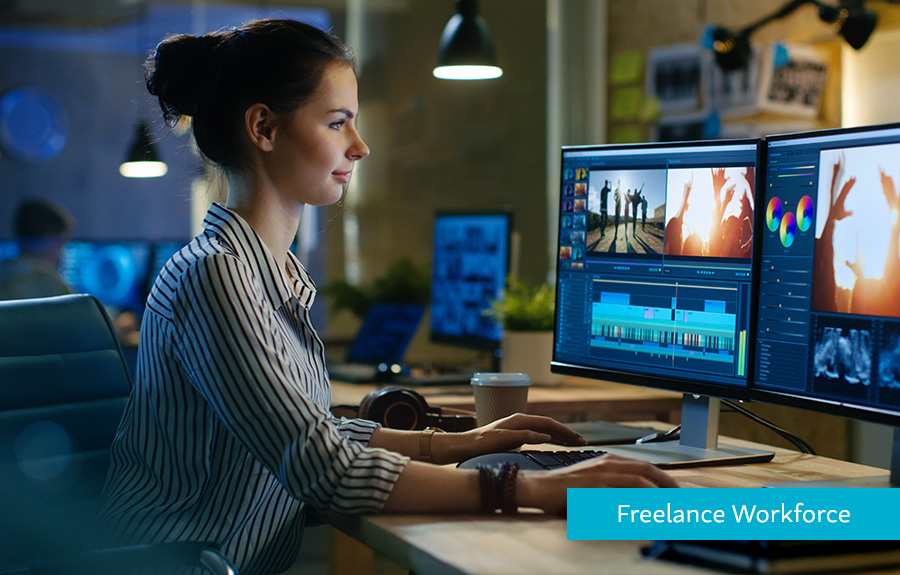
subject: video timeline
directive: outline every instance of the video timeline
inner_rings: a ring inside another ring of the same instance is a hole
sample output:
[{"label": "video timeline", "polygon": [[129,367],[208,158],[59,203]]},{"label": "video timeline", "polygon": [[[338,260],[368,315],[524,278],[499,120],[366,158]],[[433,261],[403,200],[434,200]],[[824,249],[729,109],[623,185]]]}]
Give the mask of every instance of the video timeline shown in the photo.
[{"label": "video timeline", "polygon": [[716,373],[743,376],[747,342],[745,331],[737,327],[738,287],[729,288],[688,285],[679,282],[653,284],[653,286],[596,280],[591,310],[590,343],[593,354],[618,361],[640,363],[649,366],[711,371]]}]

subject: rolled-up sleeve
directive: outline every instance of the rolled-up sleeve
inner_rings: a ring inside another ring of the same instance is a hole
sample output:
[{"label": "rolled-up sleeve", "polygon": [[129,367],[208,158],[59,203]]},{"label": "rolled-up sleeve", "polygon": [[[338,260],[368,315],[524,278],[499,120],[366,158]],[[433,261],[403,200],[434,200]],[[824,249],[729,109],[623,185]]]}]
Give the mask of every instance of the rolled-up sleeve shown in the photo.
[{"label": "rolled-up sleeve", "polygon": [[361,419],[349,419],[342,417],[334,419],[334,422],[342,436],[365,443],[368,443],[373,432],[382,425],[372,421]]},{"label": "rolled-up sleeve", "polygon": [[377,425],[363,420],[337,420],[307,393],[312,378],[324,377],[312,358],[305,339],[287,330],[243,261],[221,252],[200,258],[187,269],[177,289],[173,304],[173,326],[179,358],[190,380],[228,430],[246,449],[277,477],[291,495],[323,511],[350,513],[380,510],[408,459],[398,454],[366,445]]}]

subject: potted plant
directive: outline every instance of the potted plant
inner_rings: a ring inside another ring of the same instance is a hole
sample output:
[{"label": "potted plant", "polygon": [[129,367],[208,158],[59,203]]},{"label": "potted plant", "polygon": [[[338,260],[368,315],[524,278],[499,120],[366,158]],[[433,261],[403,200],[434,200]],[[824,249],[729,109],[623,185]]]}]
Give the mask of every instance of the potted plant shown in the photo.
[{"label": "potted plant", "polygon": [[561,383],[563,376],[550,372],[550,363],[552,356],[553,334],[555,303],[555,289],[548,284],[532,285],[518,278],[510,277],[502,299],[494,302],[489,313],[500,321],[503,329],[501,368],[502,372],[519,372],[528,374],[534,383],[549,385]]},{"label": "potted plant", "polygon": [[427,271],[418,266],[407,256],[393,261],[384,275],[373,280],[370,285],[356,285],[343,280],[332,281],[322,288],[322,294],[331,299],[331,312],[335,314],[343,310],[348,311],[361,320],[372,303],[411,303],[426,304],[430,296],[430,278]]}]

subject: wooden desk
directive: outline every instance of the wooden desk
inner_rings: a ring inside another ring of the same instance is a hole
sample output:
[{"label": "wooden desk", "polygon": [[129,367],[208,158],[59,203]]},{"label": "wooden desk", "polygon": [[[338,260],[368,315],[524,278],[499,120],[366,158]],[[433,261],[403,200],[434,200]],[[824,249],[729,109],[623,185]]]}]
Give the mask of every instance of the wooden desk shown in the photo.
[{"label": "wooden desk", "polygon": [[[649,575],[717,573],[711,569],[643,559],[638,549],[648,542],[624,541],[566,541],[566,520],[537,513],[526,513],[515,517],[408,515],[382,515],[336,518],[331,523],[347,535],[376,550],[401,566],[424,575],[503,574],[552,574],[595,575],[600,573]],[[672,470],[671,474],[685,487],[758,487],[770,482],[798,479],[820,479],[874,475],[887,473],[882,470],[822,457],[805,455],[775,447],[776,456],[770,463],[739,466]],[[730,439],[729,444],[768,449],[760,444]],[[900,573],[900,570],[885,570],[877,573]]]},{"label": "wooden desk", "polygon": [[[648,420],[675,423],[680,422],[681,394],[663,390],[576,378],[567,378],[563,384],[556,386],[533,385],[529,390],[527,412],[553,417],[564,422],[591,420],[622,421]],[[470,385],[457,386],[440,386],[415,388],[432,406],[449,407],[466,410],[474,410],[474,399]],[[376,388],[375,384],[350,384],[332,381],[332,405],[358,405],[368,392]]]}]

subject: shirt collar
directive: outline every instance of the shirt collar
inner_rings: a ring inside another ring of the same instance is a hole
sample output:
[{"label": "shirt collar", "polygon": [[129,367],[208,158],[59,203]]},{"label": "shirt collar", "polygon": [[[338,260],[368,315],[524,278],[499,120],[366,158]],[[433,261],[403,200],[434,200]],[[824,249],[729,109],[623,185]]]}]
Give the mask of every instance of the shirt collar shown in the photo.
[{"label": "shirt collar", "polygon": [[292,253],[288,251],[286,265],[287,271],[292,280],[293,286],[293,290],[301,305],[309,310],[313,304],[317,292],[317,288],[313,280],[297,257]]},{"label": "shirt collar", "polygon": [[278,269],[278,264],[267,246],[249,224],[235,212],[217,203],[212,203],[203,222],[203,227],[223,239],[250,268],[274,308],[278,308],[293,296],[297,297],[301,305],[308,309],[312,306],[316,292],[315,284],[299,260],[289,251],[287,255],[286,269],[293,285],[288,287]]}]

